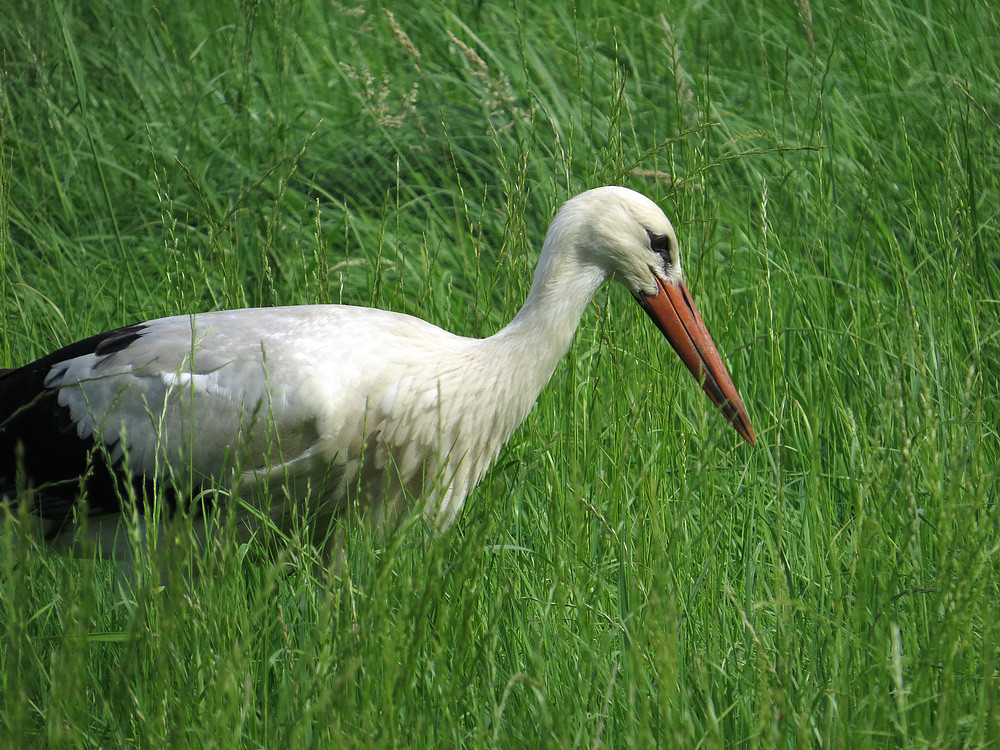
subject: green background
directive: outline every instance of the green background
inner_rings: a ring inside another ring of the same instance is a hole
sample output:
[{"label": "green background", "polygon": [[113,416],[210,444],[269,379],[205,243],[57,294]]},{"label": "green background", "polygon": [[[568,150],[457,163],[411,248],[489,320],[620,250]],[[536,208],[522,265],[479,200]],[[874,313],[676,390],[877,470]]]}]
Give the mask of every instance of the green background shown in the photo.
[{"label": "green background", "polygon": [[[1000,325],[1000,19],[991,2],[612,2],[545,3],[161,2],[5,0],[0,18],[0,366],[10,367],[97,331],[161,315],[230,307],[339,301],[410,312],[465,336],[498,331],[523,301],[546,227],[559,203],[587,187],[623,183],[656,199],[677,226],[688,282],[750,412],[759,446],[742,444],[623,289],[602,290],[585,316],[571,352],[454,527],[438,538],[412,528],[387,540],[350,525],[344,567],[324,566],[297,534],[244,547],[226,539],[198,550],[180,533],[140,560],[134,601],[117,595],[111,563],[52,555],[0,525],[0,744],[10,747],[651,747],[996,747],[1000,536],[998,496]],[[160,586],[159,565],[180,571]]]}]

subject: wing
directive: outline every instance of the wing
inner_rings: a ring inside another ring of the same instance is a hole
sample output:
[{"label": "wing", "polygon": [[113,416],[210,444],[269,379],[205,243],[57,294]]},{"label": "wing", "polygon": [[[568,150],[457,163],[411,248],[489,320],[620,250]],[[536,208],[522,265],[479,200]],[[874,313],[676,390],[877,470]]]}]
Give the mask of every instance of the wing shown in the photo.
[{"label": "wing", "polygon": [[[0,497],[15,498],[18,488],[35,487],[33,511],[44,519],[55,522],[52,527],[57,528],[72,512],[74,502],[84,486],[91,501],[90,511],[96,514],[118,512],[121,478],[107,462],[93,460],[98,447],[93,438],[82,440],[74,430],[70,411],[58,403],[58,392],[44,385],[52,370],[81,357],[103,358],[123,350],[143,334],[144,325],[132,325],[94,336],[65,347],[21,368],[0,372]],[[134,477],[138,490],[146,481],[145,477]],[[174,497],[168,492],[168,502]]]},{"label": "wing", "polygon": [[[254,331],[259,321],[252,311],[162,319],[119,329],[72,344],[26,366],[0,374],[0,496],[14,498],[20,489],[32,486],[33,512],[44,519],[61,523],[70,517],[78,497],[83,496],[89,514],[119,513],[124,489],[149,490],[154,482],[162,483],[162,495],[172,504],[176,499],[175,486],[196,489],[204,480],[223,481],[246,457],[252,470],[287,448],[292,457],[305,451],[312,434],[307,413],[293,414],[287,406],[280,412],[280,428],[272,410],[265,348]],[[286,382],[275,389],[284,400],[295,381]]]}]

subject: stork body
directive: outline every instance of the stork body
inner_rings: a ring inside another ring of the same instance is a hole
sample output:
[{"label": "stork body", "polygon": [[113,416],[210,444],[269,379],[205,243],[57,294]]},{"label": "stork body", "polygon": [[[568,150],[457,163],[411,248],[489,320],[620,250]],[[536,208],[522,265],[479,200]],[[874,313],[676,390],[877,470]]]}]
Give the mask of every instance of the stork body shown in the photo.
[{"label": "stork body", "polygon": [[369,308],[324,305],[220,311],[159,319],[119,329],[71,345],[19,369],[0,372],[0,497],[11,501],[28,494],[46,537],[59,544],[71,538],[73,509],[81,497],[88,514],[105,525],[121,515],[130,484],[142,493],[152,489],[170,502],[212,484],[268,501],[268,512],[280,521],[299,503],[310,508],[318,525],[335,517],[353,500],[377,521],[393,521],[417,509],[440,529],[451,522],[515,428],[524,420],[567,349],[584,310],[599,286],[611,277],[627,286],[742,436],[755,441],[746,411],[683,284],[673,228],[657,205],[625,188],[601,188],[580,195],[565,204],[549,230],[527,301],[509,325],[485,340],[458,336],[411,316]]}]

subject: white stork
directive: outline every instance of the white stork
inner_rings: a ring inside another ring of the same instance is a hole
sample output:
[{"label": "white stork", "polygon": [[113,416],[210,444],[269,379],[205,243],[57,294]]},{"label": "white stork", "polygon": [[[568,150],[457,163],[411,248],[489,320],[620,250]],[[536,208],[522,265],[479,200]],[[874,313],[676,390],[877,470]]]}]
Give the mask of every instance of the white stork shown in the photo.
[{"label": "white stork", "polygon": [[140,515],[155,494],[170,507],[206,486],[230,489],[245,498],[267,498],[267,513],[286,522],[294,505],[309,509],[317,526],[340,515],[350,502],[381,520],[397,520],[419,510],[436,529],[449,525],[515,428],[524,420],[570,344],[587,303],[607,278],[623,283],[665,336],[708,395],[747,442],[756,443],[747,412],[684,284],[674,228],[655,202],[629,189],[603,186],[569,199],[551,223],[526,302],[508,326],[486,339],[464,338],[405,314],[352,306],[320,305],[219,311],[157,319],[89,337],[15,370],[0,371],[0,501],[13,505],[25,498],[47,541],[63,548],[72,540],[79,507],[87,515],[90,534],[103,541],[105,555],[127,554],[118,520],[138,497]]}]

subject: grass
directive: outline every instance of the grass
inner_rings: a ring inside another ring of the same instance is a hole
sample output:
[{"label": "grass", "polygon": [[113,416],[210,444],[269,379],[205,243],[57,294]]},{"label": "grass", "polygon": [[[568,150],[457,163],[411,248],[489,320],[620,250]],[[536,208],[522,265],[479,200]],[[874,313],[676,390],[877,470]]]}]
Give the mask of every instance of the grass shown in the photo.
[{"label": "grass", "polygon": [[[501,3],[329,3],[289,0],[201,3],[7,1],[0,37],[0,367],[24,362],[87,334],[151,316],[233,306],[343,301],[411,312],[467,336],[495,332],[524,299],[544,229],[560,201],[596,184],[625,183],[657,199],[678,226],[689,282],[754,420],[759,446],[741,445],[620,288],[599,293],[568,357],[453,529],[436,539],[415,528],[387,541],[352,525],[342,572],[317,567],[307,543],[296,538],[197,551],[178,538],[151,552],[132,605],[117,597],[108,563],[64,558],[0,537],[0,744],[11,747],[698,746],[994,747],[1000,734],[1000,566],[998,514],[1000,313],[1000,19],[989,3],[915,4],[886,0],[841,4],[582,3],[515,9]],[[157,555],[181,569],[201,557],[202,576],[159,586]]]}]

